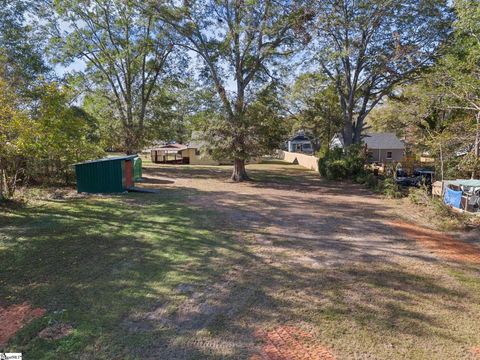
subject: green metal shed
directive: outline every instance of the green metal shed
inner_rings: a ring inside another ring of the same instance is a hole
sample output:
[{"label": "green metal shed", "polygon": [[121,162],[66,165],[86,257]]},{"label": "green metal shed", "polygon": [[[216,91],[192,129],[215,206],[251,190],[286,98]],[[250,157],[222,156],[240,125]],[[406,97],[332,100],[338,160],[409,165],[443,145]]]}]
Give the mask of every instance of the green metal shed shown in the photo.
[{"label": "green metal shed", "polygon": [[138,157],[134,159],[134,181],[141,181],[142,179],[142,159],[139,157]]},{"label": "green metal shed", "polygon": [[95,160],[74,164],[75,168],[77,183],[77,191],[89,193],[117,193],[126,191],[134,186],[134,160],[139,156],[135,155],[130,156],[114,157]]}]

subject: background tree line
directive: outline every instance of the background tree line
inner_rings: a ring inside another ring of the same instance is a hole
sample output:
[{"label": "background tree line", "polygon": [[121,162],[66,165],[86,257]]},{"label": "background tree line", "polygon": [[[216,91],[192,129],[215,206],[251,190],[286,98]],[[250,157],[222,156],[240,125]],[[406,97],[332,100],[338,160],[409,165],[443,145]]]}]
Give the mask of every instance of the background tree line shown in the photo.
[{"label": "background tree line", "polygon": [[480,170],[479,152],[480,148],[480,5],[477,1],[457,0],[454,4],[456,18],[452,25],[453,33],[442,45],[433,65],[419,74],[414,80],[397,87],[386,100],[371,116],[370,123],[375,129],[393,131],[405,138],[411,154],[423,153],[434,158],[438,172],[442,178],[478,177]]},{"label": "background tree line", "polygon": [[[453,8],[446,0],[411,0],[399,2],[388,0],[338,0],[316,1],[225,0],[161,1],[117,0],[22,0],[10,1],[2,0],[0,44],[5,110],[2,114],[1,137],[2,154],[2,189],[6,189],[9,179],[21,177],[41,178],[41,164],[45,162],[44,171],[66,178],[70,163],[97,156],[102,150],[113,149],[134,153],[155,140],[188,141],[193,130],[199,131],[211,146],[214,156],[234,160],[233,181],[246,180],[245,160],[278,147],[292,130],[302,128],[308,131],[318,146],[327,144],[333,133],[342,133],[345,145],[360,143],[373,109],[383,108],[407,87],[413,86],[442,62],[451,69],[445,81],[444,93],[450,92],[449,114],[473,111],[472,98],[464,95],[460,79],[472,89],[479,87],[467,74],[477,71],[475,60],[478,35],[478,4],[473,1],[456,1]],[[61,78],[58,74],[58,66],[68,67],[74,64],[74,69]],[[20,130],[12,130],[14,124],[36,130],[25,132],[25,140]],[[457,90],[445,84],[454,79],[458,85]],[[388,128],[387,122],[377,121],[378,127]],[[26,166],[28,160],[35,165]]]}]

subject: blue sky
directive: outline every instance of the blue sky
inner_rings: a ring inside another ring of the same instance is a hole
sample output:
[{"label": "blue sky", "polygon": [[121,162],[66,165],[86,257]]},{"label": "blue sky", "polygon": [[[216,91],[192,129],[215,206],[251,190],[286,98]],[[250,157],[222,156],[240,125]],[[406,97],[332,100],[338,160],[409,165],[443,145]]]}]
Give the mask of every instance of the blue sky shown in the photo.
[{"label": "blue sky", "polygon": [[79,59],[78,59],[68,66],[64,66],[59,64],[55,66],[54,65],[54,70],[57,75],[61,77],[62,77],[66,74],[73,71],[80,71],[84,70],[86,65],[84,61]]}]

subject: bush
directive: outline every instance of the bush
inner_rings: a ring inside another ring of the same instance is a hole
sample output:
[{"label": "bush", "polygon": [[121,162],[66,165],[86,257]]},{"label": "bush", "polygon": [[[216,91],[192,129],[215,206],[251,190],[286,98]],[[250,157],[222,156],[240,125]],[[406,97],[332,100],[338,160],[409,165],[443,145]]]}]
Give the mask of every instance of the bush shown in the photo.
[{"label": "bush", "polygon": [[365,184],[366,182],[366,175],[364,174],[359,174],[355,177],[354,182],[355,182],[359,184]]},{"label": "bush", "polygon": [[413,187],[409,188],[409,192],[408,197],[411,202],[416,205],[417,205],[427,206],[431,202],[431,198],[428,190],[426,186],[422,186],[420,187]]},{"label": "bush", "polygon": [[337,148],[330,150],[327,148],[322,148],[319,153],[319,172],[321,176],[326,177],[328,178],[329,168],[331,162],[342,159],[343,154],[343,150],[339,148]]},{"label": "bush", "polygon": [[382,188],[382,192],[386,197],[391,198],[398,198],[402,197],[402,193],[400,190],[400,188],[393,178],[388,178],[384,180]]},{"label": "bush", "polygon": [[364,148],[360,145],[352,145],[346,149],[345,154],[345,158],[347,166],[348,174],[349,177],[353,177],[364,172],[364,169],[367,158]]},{"label": "bush", "polygon": [[475,220],[476,216],[470,216],[465,213],[458,213],[454,211],[448,206],[444,204],[441,198],[432,198],[429,189],[425,185],[418,188],[411,188],[408,197],[409,201],[418,206],[422,206],[422,217],[427,220],[429,224],[432,224],[436,227],[444,231],[456,230],[457,229],[462,229],[472,224],[475,224]]},{"label": "bush", "polygon": [[365,177],[365,185],[370,188],[375,188],[377,187],[379,182],[377,177],[371,173],[367,173],[367,174]]},{"label": "bush", "polygon": [[344,159],[340,159],[342,160],[334,160],[329,162],[327,166],[326,173],[327,178],[329,179],[336,180],[343,179],[347,178],[348,172],[348,165],[346,160]]},{"label": "bush", "polygon": [[358,176],[364,174],[364,167],[366,160],[366,156],[362,146],[360,145],[352,145],[344,150],[339,148],[331,149],[333,150],[322,149],[319,155],[319,169],[320,175],[328,178],[329,179],[345,179],[349,178],[354,179]]},{"label": "bush", "polygon": [[366,172],[359,174],[355,177],[354,181],[378,192],[384,195],[389,198],[401,198],[403,195],[399,187],[396,183],[393,178],[387,178],[383,181],[378,179],[376,176],[369,172]]},{"label": "bush", "polygon": [[377,187],[379,182],[376,176],[369,172],[362,172],[355,177],[354,181],[360,184],[364,184],[365,186],[369,188],[374,189]]}]

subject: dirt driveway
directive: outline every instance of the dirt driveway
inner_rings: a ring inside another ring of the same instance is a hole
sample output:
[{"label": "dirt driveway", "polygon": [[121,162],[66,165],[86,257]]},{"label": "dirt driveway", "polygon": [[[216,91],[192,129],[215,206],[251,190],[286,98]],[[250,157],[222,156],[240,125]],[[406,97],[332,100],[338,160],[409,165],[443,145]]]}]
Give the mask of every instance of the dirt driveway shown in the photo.
[{"label": "dirt driveway", "polygon": [[[333,183],[322,180],[314,173],[292,164],[249,165],[249,174],[256,181],[237,184],[226,181],[229,171],[226,167],[163,166],[151,165],[146,170],[147,186],[161,186],[174,191],[184,191],[187,205],[216,214],[206,218],[206,225],[231,235],[235,240],[244,244],[245,254],[239,254],[238,263],[227,265],[223,278],[212,284],[200,286],[185,284],[192,297],[179,310],[184,322],[177,316],[179,331],[176,348],[182,348],[184,352],[156,353],[181,358],[190,358],[186,349],[193,347],[206,347],[213,358],[239,358],[246,356],[256,359],[397,359],[411,358],[434,359],[473,359],[480,343],[480,288],[479,241],[473,241],[467,251],[476,255],[468,258],[446,256],[435,247],[423,246],[439,233],[424,233],[420,240],[401,220],[399,214],[403,211],[397,203],[384,200],[359,186],[348,183]],[[450,251],[456,252],[456,237],[449,237]],[[191,313],[197,314],[195,322]]]}]

